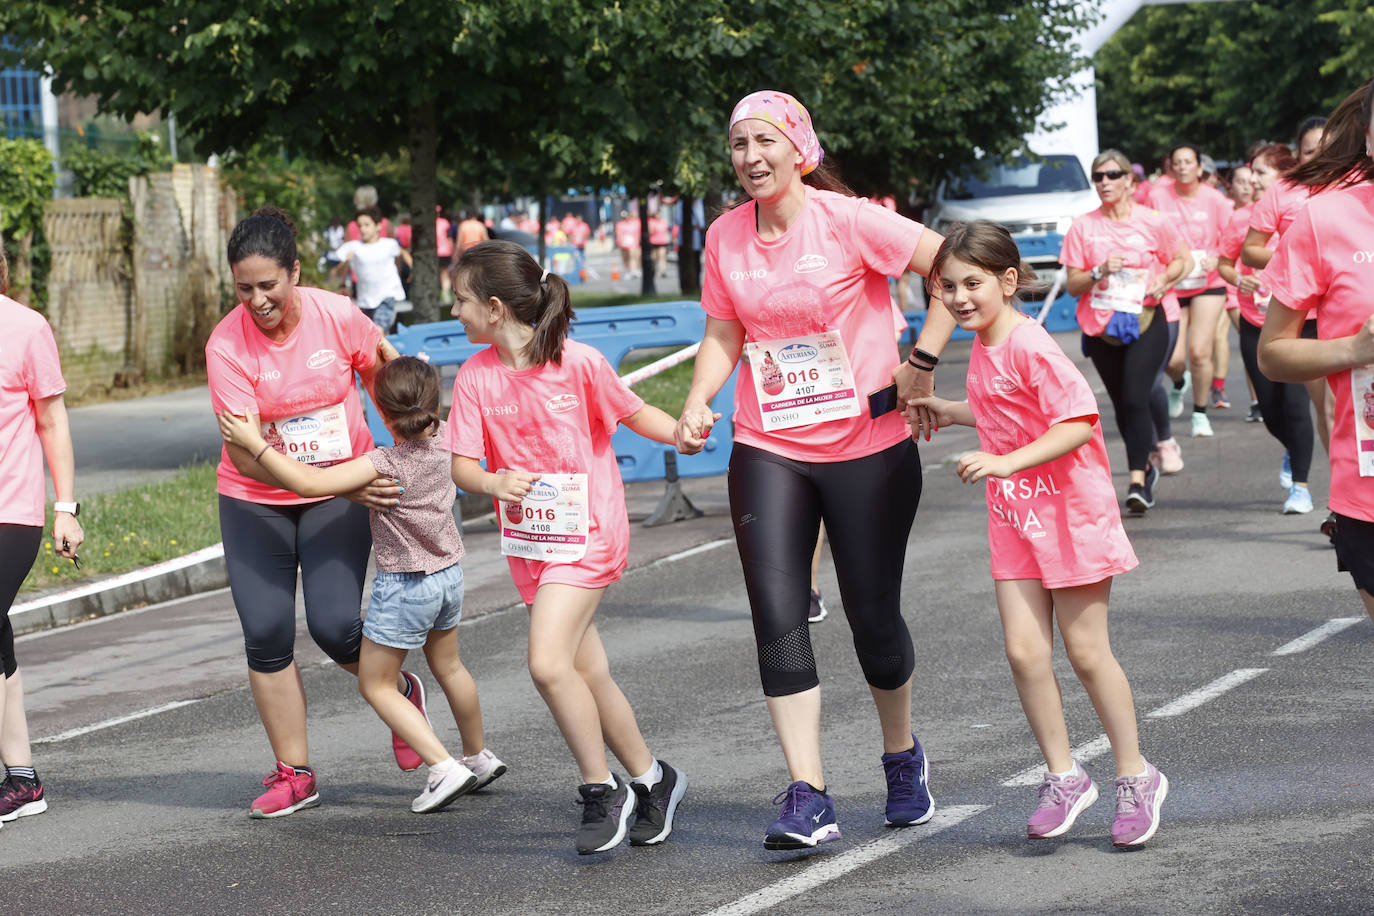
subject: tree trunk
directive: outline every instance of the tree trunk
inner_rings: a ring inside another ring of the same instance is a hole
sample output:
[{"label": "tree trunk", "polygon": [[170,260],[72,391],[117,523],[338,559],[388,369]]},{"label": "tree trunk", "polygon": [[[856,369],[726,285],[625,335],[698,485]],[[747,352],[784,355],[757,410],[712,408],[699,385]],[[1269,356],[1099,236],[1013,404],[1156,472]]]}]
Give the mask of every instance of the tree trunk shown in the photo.
[{"label": "tree trunk", "polygon": [[679,227],[679,280],[681,292],[685,295],[694,295],[700,292],[699,258],[694,243],[695,228],[694,219],[694,198],[683,195],[681,199],[682,220]]},{"label": "tree trunk", "polygon": [[406,322],[410,324],[436,321],[439,313],[440,288],[435,219],[437,199],[437,123],[433,101],[424,101],[410,108],[408,122],[409,135],[412,230],[411,249],[413,260],[410,298],[414,309]]},{"label": "tree trunk", "polygon": [[656,295],[655,270],[652,249],[650,243],[648,196],[638,198],[641,226],[640,235],[641,269],[642,282],[641,293],[646,296]]}]

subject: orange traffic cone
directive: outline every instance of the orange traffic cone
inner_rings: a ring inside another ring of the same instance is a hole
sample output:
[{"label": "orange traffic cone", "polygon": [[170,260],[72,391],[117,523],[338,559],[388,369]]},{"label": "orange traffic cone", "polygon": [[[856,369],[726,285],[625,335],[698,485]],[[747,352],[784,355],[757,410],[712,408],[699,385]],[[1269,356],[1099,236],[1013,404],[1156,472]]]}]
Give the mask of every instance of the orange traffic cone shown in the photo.
[{"label": "orange traffic cone", "polygon": [[612,269],[611,274],[611,280],[614,282],[619,281],[620,277],[620,273],[618,269]]}]

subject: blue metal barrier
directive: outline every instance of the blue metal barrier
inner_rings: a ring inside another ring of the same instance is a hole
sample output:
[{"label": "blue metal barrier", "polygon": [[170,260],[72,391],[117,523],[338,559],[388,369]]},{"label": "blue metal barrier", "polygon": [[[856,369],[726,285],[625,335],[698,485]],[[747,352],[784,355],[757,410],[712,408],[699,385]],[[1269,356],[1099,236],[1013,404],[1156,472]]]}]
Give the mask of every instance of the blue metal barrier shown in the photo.
[{"label": "blue metal barrier", "polygon": [[[599,350],[616,370],[631,351],[651,348],[688,346],[701,340],[705,329],[705,314],[695,300],[628,306],[578,309],[569,336]],[[460,365],[488,345],[469,342],[461,323],[456,320],[411,326],[400,325],[389,340],[403,356],[424,354],[434,366]],[[712,402],[712,409],[723,414],[699,455],[677,456],[678,476],[714,476],[726,472],[733,439],[733,406],[737,369]],[[642,438],[623,426],[613,435],[612,442],[623,479],[627,482],[661,479],[665,476],[664,453],[676,453],[673,447]],[[369,402],[368,423],[375,442],[385,445],[393,441],[375,408]]]},{"label": "blue metal barrier", "polygon": [[[1063,292],[1053,303],[1044,323],[1046,330],[1052,333],[1078,330],[1078,325],[1075,314],[1077,299]],[[907,344],[913,344],[920,334],[927,312],[917,312],[905,313],[908,329],[906,339]],[[1042,300],[1022,304],[1024,311],[1033,317],[1037,317],[1044,304]],[[956,328],[950,339],[956,340],[971,339],[975,336],[973,332]],[[944,308],[942,304],[937,300],[932,303],[932,308]]]}]

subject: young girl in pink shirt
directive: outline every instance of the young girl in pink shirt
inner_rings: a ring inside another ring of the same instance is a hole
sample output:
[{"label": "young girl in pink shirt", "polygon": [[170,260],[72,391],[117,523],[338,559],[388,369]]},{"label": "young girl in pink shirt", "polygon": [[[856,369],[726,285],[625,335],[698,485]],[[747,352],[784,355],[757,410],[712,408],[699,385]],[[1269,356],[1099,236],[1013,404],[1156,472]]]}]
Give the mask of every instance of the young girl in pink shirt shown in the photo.
[{"label": "young girl in pink shirt", "polygon": [[[306,498],[348,494],[382,476],[395,478],[409,489],[409,495],[393,508],[369,513],[378,570],[363,628],[358,670],[359,690],[376,712],[429,766],[425,786],[410,806],[415,813],[437,812],[462,795],[492,782],[507,770],[485,745],[476,683],[459,658],[456,631],[463,600],[462,541],[452,514],[455,490],[446,473],[449,458],[440,443],[439,376],[430,365],[413,357],[399,357],[378,369],[374,387],[379,412],[397,444],[371,449],[360,457],[328,467],[310,468],[264,438],[258,415],[221,411],[218,416],[223,439],[254,454],[254,460],[282,487]],[[409,651],[422,647],[430,668],[448,700],[461,735],[465,755],[457,761],[438,739],[424,711],[422,682],[400,669]],[[419,705],[398,690],[398,676],[421,694]],[[295,809],[318,804],[318,793],[295,803]]]},{"label": "young girl in pink shirt", "polygon": [[1071,754],[1060,691],[1052,666],[1053,622],[1057,619],[1068,655],[1103,724],[1116,761],[1116,813],[1110,833],[1115,846],[1141,845],[1155,834],[1169,781],[1140,755],[1131,687],[1110,649],[1107,622],[1112,577],[1136,567],[1137,561],[1120,521],[1095,399],[1084,377],[1042,327],[1019,312],[1015,296],[1034,278],[1009,234],[997,224],[981,221],[954,228],[935,256],[932,283],[960,327],[977,333],[968,371],[966,403],[927,397],[910,402],[929,409],[936,425],[958,424],[977,427],[982,450],[961,457],[957,471],[967,484],[987,479],[991,564],[1008,657],[1021,704],[1048,765],[1037,806],[1026,827],[1030,839],[1060,836],[1099,795],[1095,785]]},{"label": "young girl in pink shirt", "polygon": [[[445,445],[452,454],[452,480],[465,491],[490,495],[496,500],[502,540],[514,582],[530,613],[528,660],[531,675],[570,747],[581,775],[582,823],[575,840],[579,854],[605,852],[629,836],[632,845],[660,844],[671,833],[675,811],[687,787],[687,774],[650,754],[630,704],[610,674],[606,654],[593,619],[606,587],[620,578],[628,561],[629,521],[611,437],[620,422],[649,439],[673,444],[675,421],[631,392],[596,349],[566,338],[573,312],[565,280],[542,269],[521,246],[505,241],[488,241],[468,249],[454,269],[455,315],[472,341],[492,345],[464,363],[455,380]],[[605,750],[608,745],[632,776],[628,783],[609,771]]]}]

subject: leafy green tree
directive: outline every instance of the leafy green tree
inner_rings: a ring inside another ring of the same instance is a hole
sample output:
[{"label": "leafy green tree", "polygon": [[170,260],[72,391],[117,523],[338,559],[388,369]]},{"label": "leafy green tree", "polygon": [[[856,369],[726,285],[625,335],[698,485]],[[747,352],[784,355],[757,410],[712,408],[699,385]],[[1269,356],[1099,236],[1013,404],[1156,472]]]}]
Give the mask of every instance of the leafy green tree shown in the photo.
[{"label": "leafy green tree", "polygon": [[46,302],[46,267],[47,249],[43,229],[44,209],[53,192],[55,177],[51,155],[41,141],[30,139],[7,139],[0,136],[0,234],[11,269],[11,297],[41,308]]}]

